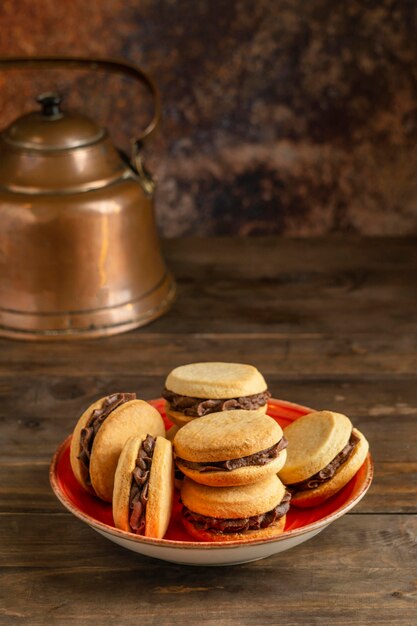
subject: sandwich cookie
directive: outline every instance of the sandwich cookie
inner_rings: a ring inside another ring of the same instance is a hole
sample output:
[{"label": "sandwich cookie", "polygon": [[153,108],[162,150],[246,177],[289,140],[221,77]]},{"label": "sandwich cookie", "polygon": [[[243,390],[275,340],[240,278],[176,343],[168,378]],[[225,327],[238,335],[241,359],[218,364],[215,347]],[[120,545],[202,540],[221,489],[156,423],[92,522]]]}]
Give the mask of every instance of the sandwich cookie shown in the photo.
[{"label": "sandwich cookie", "polygon": [[123,530],[148,537],[161,538],[165,535],[170,519],[172,508],[174,485],[172,443],[163,437],[148,436],[131,437],[124,446],[120,456],[115,475],[113,498],[113,517],[115,526]]},{"label": "sandwich cookie", "polygon": [[212,413],[234,410],[256,410],[265,413],[270,395],[264,378],[256,368],[250,365],[234,363],[209,362],[191,364],[175,368],[167,377],[164,390],[162,394],[166,401],[166,411],[168,418],[181,427],[196,418]]},{"label": "sandwich cookie", "polygon": [[286,463],[279,473],[279,477],[292,492],[292,504],[301,508],[316,506],[335,494],[340,490],[352,479],[364,462],[368,453],[369,445],[363,434],[352,426],[350,419],[344,415],[328,411],[312,412],[296,420],[285,429],[285,436],[288,440],[287,457]]},{"label": "sandwich cookie", "polygon": [[196,483],[188,478],[184,480],[181,492],[181,499],[183,504],[182,517],[183,524],[187,531],[195,538],[202,541],[245,541],[259,539],[272,538],[281,534],[285,527],[286,514],[289,508],[291,496],[276,475],[271,475],[254,484],[232,487],[210,487]]},{"label": "sandwich cookie", "polygon": [[162,418],[157,410],[145,401],[136,399],[136,394],[126,393],[115,393],[99,400],[93,404],[83,413],[75,427],[71,441],[70,454],[71,467],[77,480],[82,487],[91,493],[106,501],[112,501],[114,477],[119,456],[127,439],[133,435],[145,435],[149,433],[155,436],[165,436],[165,430]]},{"label": "sandwich cookie", "polygon": [[176,464],[183,473],[196,482],[211,486],[228,486],[250,484],[272,474],[276,474],[285,464],[287,443],[281,428],[273,418],[256,411],[234,410],[208,415],[192,421],[179,430],[175,436],[173,444]]}]

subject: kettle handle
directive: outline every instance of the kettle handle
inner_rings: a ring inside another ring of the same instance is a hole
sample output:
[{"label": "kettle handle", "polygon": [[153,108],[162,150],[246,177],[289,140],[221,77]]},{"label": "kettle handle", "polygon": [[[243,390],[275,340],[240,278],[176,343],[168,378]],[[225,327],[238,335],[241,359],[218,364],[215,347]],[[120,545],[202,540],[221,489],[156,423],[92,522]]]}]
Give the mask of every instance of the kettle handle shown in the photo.
[{"label": "kettle handle", "polygon": [[154,134],[160,122],[161,114],[161,104],[159,92],[154,82],[144,71],[137,67],[120,60],[79,57],[57,57],[43,56],[41,57],[6,57],[0,58],[0,70],[11,68],[30,69],[34,68],[47,69],[59,67],[65,67],[68,69],[84,69],[92,71],[98,71],[102,70],[112,73],[118,73],[126,75],[137,80],[146,85],[153,98],[154,106],[154,110],[152,118],[138,139],[133,139],[133,146],[134,154],[138,154],[143,146]]}]

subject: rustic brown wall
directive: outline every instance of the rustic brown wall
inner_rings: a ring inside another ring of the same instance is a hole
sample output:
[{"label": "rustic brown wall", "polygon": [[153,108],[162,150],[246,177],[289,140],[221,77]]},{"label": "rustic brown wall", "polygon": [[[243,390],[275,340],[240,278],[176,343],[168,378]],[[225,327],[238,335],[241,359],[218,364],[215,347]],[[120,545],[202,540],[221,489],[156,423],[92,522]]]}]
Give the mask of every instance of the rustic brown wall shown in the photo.
[{"label": "rustic brown wall", "polygon": [[[123,0],[2,0],[0,7],[0,54],[90,54],[125,58],[146,67],[158,81],[164,100],[164,128],[148,158],[159,179],[157,210],[161,229],[164,235],[282,233],[288,235],[314,235],[332,232],[356,232],[362,234],[417,234],[417,21],[415,0],[345,0]],[[34,80],[26,73],[0,74],[0,126],[4,126],[18,114],[33,107],[33,96],[41,89],[53,86],[63,91],[68,106],[85,110],[111,127],[116,141],[124,147],[145,121],[146,107],[137,87],[122,80],[77,75],[74,85],[63,73]]]}]

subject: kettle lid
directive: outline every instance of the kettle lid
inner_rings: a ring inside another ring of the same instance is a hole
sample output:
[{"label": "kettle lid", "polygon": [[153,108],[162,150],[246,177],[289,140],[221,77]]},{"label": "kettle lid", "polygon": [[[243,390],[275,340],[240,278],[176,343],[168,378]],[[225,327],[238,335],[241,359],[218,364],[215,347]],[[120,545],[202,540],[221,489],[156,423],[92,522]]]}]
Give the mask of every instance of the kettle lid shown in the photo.
[{"label": "kettle lid", "polygon": [[16,120],[4,131],[3,136],[6,142],[20,148],[26,148],[39,151],[62,150],[71,149],[89,145],[105,137],[106,131],[89,118],[79,114],[63,112],[60,108],[61,97],[58,93],[48,92],[38,96],[37,101],[41,106],[41,110],[31,112],[22,116]]}]

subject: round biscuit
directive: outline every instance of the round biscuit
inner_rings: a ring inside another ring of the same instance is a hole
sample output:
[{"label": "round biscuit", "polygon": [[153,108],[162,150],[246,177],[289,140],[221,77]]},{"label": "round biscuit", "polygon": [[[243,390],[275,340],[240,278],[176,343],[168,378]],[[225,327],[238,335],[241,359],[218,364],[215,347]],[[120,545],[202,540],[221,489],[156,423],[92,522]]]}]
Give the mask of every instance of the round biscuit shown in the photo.
[{"label": "round biscuit", "polygon": [[204,462],[222,461],[244,457],[269,448],[276,444],[283,437],[283,431],[276,421],[271,417],[257,411],[239,410],[234,410],[215,413],[193,420],[180,429],[175,436],[173,444],[175,455],[188,461],[206,463]]},{"label": "round biscuit", "polygon": [[264,392],[267,388],[265,380],[260,372],[252,365],[237,363],[211,362],[204,362],[180,366],[171,371],[166,380],[165,386],[169,390],[181,395],[205,399],[225,399],[252,395]]},{"label": "round biscuit", "polygon": [[184,505],[192,511],[199,514],[212,517],[232,519],[237,519],[261,514],[271,510],[277,506],[283,498],[285,493],[285,487],[276,475],[271,475],[255,483],[241,486],[227,487],[210,487],[196,483],[188,478],[184,479],[181,491],[181,499]]},{"label": "round biscuit", "polygon": [[[166,439],[159,436],[156,440],[149,477],[148,498],[145,516],[145,536],[156,538],[162,538],[165,534],[171,517],[174,486],[172,444]],[[132,483],[132,473],[135,467],[139,449],[145,437],[130,437],[124,446],[118,461],[115,477],[113,495],[113,519],[116,527],[132,533],[129,522],[130,514],[129,500]]]},{"label": "round biscuit", "polygon": [[303,416],[286,427],[284,434],[288,442],[286,464],[280,472],[280,478],[287,485],[303,481],[315,474],[329,464],[348,442],[352,431],[352,424],[349,418],[344,415],[330,411],[318,411]]},{"label": "round biscuit", "polygon": [[130,515],[129,501],[132,482],[132,473],[135,467],[138,453],[145,436],[133,436],[128,439],[123,448],[118,461],[115,474],[114,483],[112,504],[113,518],[115,527],[128,532],[131,532],[129,521]]},{"label": "round biscuit", "polygon": [[368,442],[362,433],[356,429],[353,429],[353,433],[360,438],[352,453],[345,462],[340,467],[332,478],[318,486],[316,489],[300,491],[292,496],[291,502],[295,507],[304,508],[317,506],[341,490],[354,476],[358,471],[366,459],[369,450],[369,446]]},{"label": "round biscuit", "polygon": [[155,408],[145,401],[136,399],[123,404],[110,413],[99,429],[94,439],[90,461],[90,476],[92,486],[97,496],[106,501],[111,502],[113,493],[114,477],[119,457],[125,443],[132,435],[143,436],[149,434],[154,437],[159,436],[165,437],[165,427],[161,416]]},{"label": "round biscuit", "polygon": [[146,507],[146,514],[145,537],[162,538],[166,533],[169,523],[172,511],[174,488],[174,471],[172,445],[170,441],[162,437],[157,437],[150,471],[149,482],[148,501]]}]

